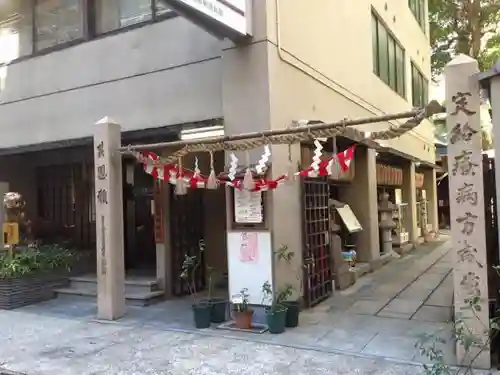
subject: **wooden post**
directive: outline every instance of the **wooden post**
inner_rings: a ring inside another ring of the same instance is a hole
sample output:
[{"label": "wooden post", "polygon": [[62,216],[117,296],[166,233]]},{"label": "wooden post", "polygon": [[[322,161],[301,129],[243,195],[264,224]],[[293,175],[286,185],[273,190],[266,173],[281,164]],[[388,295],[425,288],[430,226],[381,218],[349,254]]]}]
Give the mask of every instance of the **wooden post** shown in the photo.
[{"label": "wooden post", "polygon": [[466,331],[470,331],[476,338],[481,340],[483,348],[473,347],[468,351],[457,341],[457,359],[460,364],[487,369],[491,367],[489,343],[489,322],[487,262],[485,231],[483,177],[482,166],[482,139],[480,123],[480,102],[478,81],[474,76],[478,71],[477,61],[465,55],[459,55],[445,67],[447,122],[447,130],[449,135],[448,158],[452,244],[454,290],[455,318],[458,328],[466,326]]}]

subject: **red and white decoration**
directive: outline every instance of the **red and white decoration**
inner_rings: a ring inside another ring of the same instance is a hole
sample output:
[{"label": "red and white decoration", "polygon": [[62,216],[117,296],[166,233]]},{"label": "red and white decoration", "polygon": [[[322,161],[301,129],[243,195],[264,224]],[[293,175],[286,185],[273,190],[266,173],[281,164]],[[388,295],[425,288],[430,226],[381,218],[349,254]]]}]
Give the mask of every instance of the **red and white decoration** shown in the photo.
[{"label": "red and white decoration", "polygon": [[[195,159],[195,172],[183,167],[179,164],[170,163],[166,164],[161,164],[161,157],[151,152],[135,153],[136,158],[144,164],[144,170],[156,179],[166,181],[174,185],[178,184],[181,178],[189,188],[208,188],[210,177],[203,176],[199,171],[197,159]],[[347,172],[354,157],[355,146],[352,146],[346,150],[331,157],[321,160],[320,155],[322,150],[317,148],[313,162],[309,168],[295,173],[295,176],[308,177],[316,177],[333,176],[337,177]],[[224,185],[231,186],[240,190],[244,189],[244,178],[236,178],[236,172],[238,164],[238,158],[232,153],[230,168],[227,178],[216,178],[216,184],[211,184],[214,186]],[[291,178],[284,174],[273,180],[259,178],[255,179],[251,191],[264,191],[273,190]],[[259,165],[259,170],[264,170],[264,165],[269,158],[270,154],[269,146],[267,147]]]}]

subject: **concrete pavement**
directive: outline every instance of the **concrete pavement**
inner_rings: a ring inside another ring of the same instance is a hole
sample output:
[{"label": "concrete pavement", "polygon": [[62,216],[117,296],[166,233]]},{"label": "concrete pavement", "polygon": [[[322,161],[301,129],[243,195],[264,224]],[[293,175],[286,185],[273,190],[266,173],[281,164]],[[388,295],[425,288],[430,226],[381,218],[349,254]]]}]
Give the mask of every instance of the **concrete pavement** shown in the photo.
[{"label": "concrete pavement", "polygon": [[[62,298],[12,311],[0,311],[0,367],[30,375],[179,374],[248,374],[256,375],[273,374],[425,374],[419,362],[427,362],[427,358],[420,358],[414,345],[422,334],[450,334],[451,324],[446,322],[451,301],[448,281],[450,266],[447,257],[449,246],[424,246],[358,281],[354,287],[335,296],[318,307],[302,312],[299,327],[287,330],[283,335],[252,334],[215,329],[193,330],[188,300],[169,301],[145,308],[130,307],[125,318],[113,323],[98,322],[94,320],[96,309],[95,302]],[[454,343],[443,345],[447,360],[453,364]]]}]

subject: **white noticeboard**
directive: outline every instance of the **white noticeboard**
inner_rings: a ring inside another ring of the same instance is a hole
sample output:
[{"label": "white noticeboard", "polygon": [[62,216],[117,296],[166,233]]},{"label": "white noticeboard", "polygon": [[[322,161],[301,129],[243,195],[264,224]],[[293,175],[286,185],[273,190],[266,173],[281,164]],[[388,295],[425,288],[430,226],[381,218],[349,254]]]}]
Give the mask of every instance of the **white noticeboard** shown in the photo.
[{"label": "white noticeboard", "polygon": [[348,231],[351,233],[362,231],[362,227],[358,220],[351,209],[349,205],[345,204],[343,207],[337,208],[337,212],[338,212]]},{"label": "white noticeboard", "polygon": [[263,222],[262,192],[251,192],[246,190],[242,190],[234,189],[234,214],[236,223],[246,223],[250,224],[261,223]]},{"label": "white noticeboard", "polygon": [[249,303],[257,305],[266,304],[269,302],[263,300],[262,285],[267,282],[272,285],[272,258],[273,254],[272,249],[270,232],[264,231],[232,231],[227,233],[227,246],[230,300],[237,302],[241,290],[245,288],[248,289],[249,299]]}]

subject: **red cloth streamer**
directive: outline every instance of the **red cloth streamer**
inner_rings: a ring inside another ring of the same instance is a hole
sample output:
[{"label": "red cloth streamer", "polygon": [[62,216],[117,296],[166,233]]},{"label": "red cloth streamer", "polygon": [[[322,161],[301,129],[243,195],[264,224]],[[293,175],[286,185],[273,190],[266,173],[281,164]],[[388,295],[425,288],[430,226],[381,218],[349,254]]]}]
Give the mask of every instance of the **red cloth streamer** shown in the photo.
[{"label": "red cloth streamer", "polygon": [[344,151],[339,153],[335,156],[330,157],[322,160],[319,165],[318,171],[315,171],[313,167],[308,168],[299,172],[298,175],[305,177],[311,177],[318,176],[322,177],[324,176],[328,176],[329,172],[328,169],[328,165],[333,158],[337,157],[342,173],[348,172],[351,162],[354,158],[355,144]]},{"label": "red cloth streamer", "polygon": [[[173,184],[181,177],[178,165],[173,163],[165,164],[156,164],[144,162],[144,171],[156,179],[165,180]],[[182,167],[182,177],[188,181],[188,186],[194,189],[201,188],[205,188],[208,179],[209,178]],[[282,175],[273,180],[259,179],[255,180],[254,192],[273,190],[288,179],[286,175]],[[328,176],[328,165],[335,156],[325,159],[320,162],[318,171],[314,171],[312,167],[306,169],[299,172],[298,175],[305,177],[320,176]],[[350,148],[336,155],[342,172],[344,173],[349,170],[350,164],[354,157],[355,146],[351,146]],[[218,183],[222,185],[228,185],[240,190],[243,190],[243,180],[242,178],[231,181],[218,178]],[[157,154],[150,152],[144,152],[141,159],[151,160],[151,162],[158,162],[161,158]]]}]

